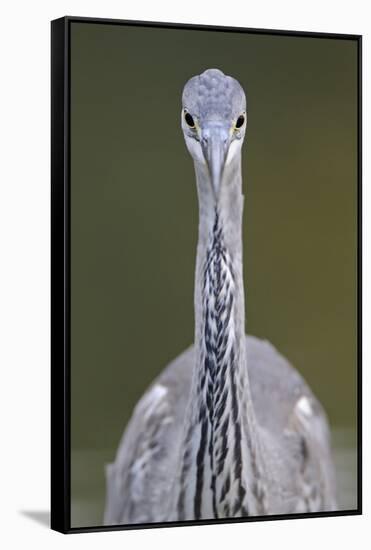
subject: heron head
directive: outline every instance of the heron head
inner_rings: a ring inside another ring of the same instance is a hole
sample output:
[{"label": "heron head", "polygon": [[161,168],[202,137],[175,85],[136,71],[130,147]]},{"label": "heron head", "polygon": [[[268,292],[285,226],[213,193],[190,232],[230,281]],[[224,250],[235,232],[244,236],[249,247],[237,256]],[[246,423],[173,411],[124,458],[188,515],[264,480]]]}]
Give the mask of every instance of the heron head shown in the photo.
[{"label": "heron head", "polygon": [[217,69],[208,69],[201,74],[193,77],[187,82],[183,90],[181,122],[187,148],[195,161],[207,166],[215,199],[219,196],[224,170],[240,152],[245,133],[247,119],[245,94],[238,81]]}]

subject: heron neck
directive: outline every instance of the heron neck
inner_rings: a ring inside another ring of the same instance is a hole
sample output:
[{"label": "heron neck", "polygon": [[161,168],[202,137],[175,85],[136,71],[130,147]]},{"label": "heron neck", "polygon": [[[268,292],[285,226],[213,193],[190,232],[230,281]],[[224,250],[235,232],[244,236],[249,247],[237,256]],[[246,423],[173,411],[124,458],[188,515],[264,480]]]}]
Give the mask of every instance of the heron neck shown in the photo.
[{"label": "heron neck", "polygon": [[260,479],[260,460],[258,439],[246,365],[244,297],[242,270],[242,224],[243,196],[241,190],[241,165],[239,159],[225,169],[220,198],[216,204],[212,195],[208,173],[203,165],[195,165],[199,202],[199,238],[197,252],[195,286],[195,335],[196,363],[193,376],[188,416],[186,421],[184,453],[181,476],[179,506],[179,519],[191,519],[236,516],[242,516],[260,512],[255,483],[249,486],[248,481]]},{"label": "heron neck", "polygon": [[[242,248],[242,226],[244,197],[242,191],[241,161],[238,157],[234,162],[226,167],[218,203],[216,203],[211,191],[211,185],[208,172],[204,166],[195,164],[199,205],[199,235],[197,249],[195,283],[195,340],[196,348],[200,349],[205,343],[204,327],[207,314],[206,307],[221,307],[221,300],[231,299],[231,310],[229,322],[224,328],[233,330],[233,341],[239,352],[237,367],[245,377],[248,386],[247,372],[245,360],[245,307],[243,277]],[[206,301],[214,293],[214,299]],[[219,312],[212,313],[217,317]],[[214,274],[212,268],[217,269]]]}]

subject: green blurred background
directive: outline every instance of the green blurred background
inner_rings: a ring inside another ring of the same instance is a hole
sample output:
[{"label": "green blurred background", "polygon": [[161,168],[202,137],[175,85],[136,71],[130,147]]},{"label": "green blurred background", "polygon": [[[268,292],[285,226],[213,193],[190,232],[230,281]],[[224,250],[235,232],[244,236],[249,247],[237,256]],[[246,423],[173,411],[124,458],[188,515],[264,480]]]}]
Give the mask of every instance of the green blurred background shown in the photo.
[{"label": "green blurred background", "polygon": [[104,502],[104,462],[112,460],[123,430],[137,399],[163,367],[193,341],[193,289],[198,210],[193,167],[180,130],[181,92],[187,79],[214,66],[238,79],[248,94],[248,130],[243,156],[245,206],[243,234],[247,332],[271,341],[302,373],[327,410],[333,430],[339,482],[343,492],[341,507],[355,508],[356,357],[357,163],[357,41],[290,36],[152,28],[74,22],[71,26],[71,115],[72,347],[71,370],[72,412],[72,526],[101,525]]}]

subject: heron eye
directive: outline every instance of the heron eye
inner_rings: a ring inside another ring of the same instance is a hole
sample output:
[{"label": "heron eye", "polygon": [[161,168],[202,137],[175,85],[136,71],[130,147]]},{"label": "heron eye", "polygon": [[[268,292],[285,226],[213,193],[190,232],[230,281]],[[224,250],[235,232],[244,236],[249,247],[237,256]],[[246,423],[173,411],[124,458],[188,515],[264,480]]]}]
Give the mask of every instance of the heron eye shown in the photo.
[{"label": "heron eye", "polygon": [[189,114],[191,113],[185,112],[184,117],[187,124],[190,128],[195,128],[195,123],[193,117]]},{"label": "heron eye", "polygon": [[245,119],[244,115],[240,115],[237,120],[235,124],[235,127],[236,129],[240,129],[243,125],[245,121]]}]

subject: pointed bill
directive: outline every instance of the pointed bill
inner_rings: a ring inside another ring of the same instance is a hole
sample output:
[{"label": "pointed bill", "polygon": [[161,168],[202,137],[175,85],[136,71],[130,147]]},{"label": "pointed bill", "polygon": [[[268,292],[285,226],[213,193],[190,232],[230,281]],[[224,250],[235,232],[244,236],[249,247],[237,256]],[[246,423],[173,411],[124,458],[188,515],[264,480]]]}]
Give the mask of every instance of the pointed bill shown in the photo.
[{"label": "pointed bill", "polygon": [[204,133],[204,138],[202,141],[203,152],[209,169],[212,188],[215,200],[218,200],[219,197],[224,168],[229,146],[229,137],[227,132],[222,128],[216,127],[214,128],[208,128],[208,131]]}]

